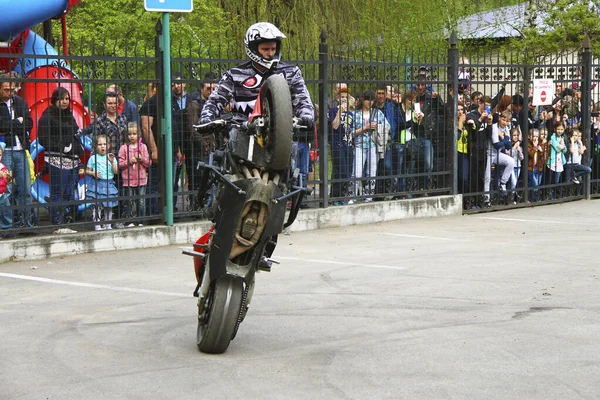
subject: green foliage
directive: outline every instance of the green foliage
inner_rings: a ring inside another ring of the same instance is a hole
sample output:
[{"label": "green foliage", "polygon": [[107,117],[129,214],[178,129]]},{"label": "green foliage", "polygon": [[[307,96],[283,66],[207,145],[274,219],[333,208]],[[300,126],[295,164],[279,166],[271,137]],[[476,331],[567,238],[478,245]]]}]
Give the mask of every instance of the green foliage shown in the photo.
[{"label": "green foliage", "polygon": [[544,15],[543,21],[545,26],[528,26],[523,31],[523,38],[511,40],[511,45],[520,49],[528,49],[544,54],[552,54],[581,48],[586,34],[590,37],[593,53],[600,54],[600,0],[557,0],[553,2],[543,2],[531,1],[530,6],[530,13]]},{"label": "green foliage", "polygon": [[[171,14],[171,36],[173,44],[188,41],[205,45],[218,43],[241,46],[243,36],[248,26],[259,21],[269,21],[279,26],[288,36],[287,46],[291,49],[316,51],[323,30],[331,49],[348,46],[373,50],[377,48],[396,48],[407,45],[430,49],[445,45],[444,38],[446,30],[460,17],[474,11],[473,1],[461,0],[433,0],[425,2],[409,0],[272,0],[195,0],[193,13]],[[109,2],[102,0],[84,0],[67,16],[69,40],[75,43],[85,43],[120,40],[137,41],[153,41],[156,23],[160,20],[160,13],[145,12],[142,1],[116,0]],[[54,21],[54,35],[58,36],[60,29],[59,21]],[[118,44],[114,50],[118,53],[123,53],[124,45]]]},{"label": "green foliage", "polygon": [[[182,43],[201,48],[218,45],[241,49],[244,34],[248,26],[259,21],[269,21],[277,25],[288,37],[286,48],[299,52],[315,59],[322,32],[326,34],[330,49],[336,53],[344,49],[357,50],[369,56],[405,48],[423,51],[447,49],[447,36],[461,18],[476,12],[519,3],[519,0],[434,0],[425,1],[399,0],[251,0],[194,0],[194,12],[171,15],[171,37],[174,48],[180,49]],[[89,42],[119,42],[109,47],[115,54],[125,54],[125,41],[133,42],[137,41],[154,42],[156,24],[160,21],[162,14],[143,10],[143,0],[83,0],[67,17],[69,38],[74,48],[83,42],[83,54],[90,54]],[[545,12],[547,30],[542,31],[537,26],[524,27],[522,38],[509,41],[509,47],[520,51],[526,48],[547,52],[580,46],[586,33],[590,35],[596,52],[600,51],[600,18],[597,11],[600,7],[600,0],[559,0],[553,1],[529,0],[532,14]],[[60,33],[60,21],[54,21],[54,36]],[[476,42],[470,44],[480,46],[487,43]],[[489,46],[497,46],[498,42],[492,41]]]},{"label": "green foliage", "polygon": [[[69,39],[75,46],[84,44],[83,54],[90,54],[89,44],[93,42],[97,44],[104,42],[119,55],[124,54],[126,43],[143,42],[149,42],[153,46],[157,23],[161,20],[161,13],[144,11],[143,1],[119,0],[113,0],[109,2],[102,0],[84,0],[70,12],[67,18],[67,23]],[[223,37],[228,30],[229,24],[222,9],[217,6],[213,0],[194,0],[194,11],[190,13],[176,13],[170,15],[171,35],[172,43],[178,43],[182,41],[199,43],[204,41],[209,42],[219,37]],[[55,38],[60,32],[60,21],[54,21],[53,31]],[[114,41],[118,42],[115,47]]]}]

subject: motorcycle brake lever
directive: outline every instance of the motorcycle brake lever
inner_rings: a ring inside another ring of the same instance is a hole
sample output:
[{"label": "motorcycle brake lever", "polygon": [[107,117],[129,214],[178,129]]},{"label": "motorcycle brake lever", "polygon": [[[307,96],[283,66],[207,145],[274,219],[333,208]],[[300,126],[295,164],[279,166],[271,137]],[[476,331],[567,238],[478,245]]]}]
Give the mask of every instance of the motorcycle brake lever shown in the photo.
[{"label": "motorcycle brake lever", "polygon": [[200,132],[203,131],[209,130],[212,128],[226,125],[229,122],[223,119],[217,119],[219,120],[215,120],[202,124],[192,125],[193,128]]},{"label": "motorcycle brake lever", "polygon": [[300,118],[296,117],[293,117],[292,120],[292,127],[295,129],[304,129],[304,130],[308,129],[308,126],[304,125],[300,125]]}]

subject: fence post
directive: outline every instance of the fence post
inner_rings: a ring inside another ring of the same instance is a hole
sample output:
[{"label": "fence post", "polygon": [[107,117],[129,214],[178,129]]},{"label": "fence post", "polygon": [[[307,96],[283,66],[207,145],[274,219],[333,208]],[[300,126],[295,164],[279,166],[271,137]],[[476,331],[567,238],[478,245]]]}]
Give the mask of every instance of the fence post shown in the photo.
[{"label": "fence post", "polygon": [[[157,128],[157,132],[154,132],[155,138],[158,142],[159,154],[165,154],[162,137],[159,133],[162,132],[163,109],[164,111],[163,103],[162,88],[164,88],[164,78],[163,80],[164,63],[161,45],[161,39],[163,32],[163,28],[161,20],[159,19],[155,27],[156,34],[155,41],[155,54],[156,64],[155,77],[159,82],[157,85],[157,113],[156,118]],[[159,191],[158,206],[159,212],[163,209],[166,190],[163,179],[159,179],[158,190]],[[158,168],[159,178],[165,176],[164,163],[159,161]],[[155,194],[148,191],[151,195]]]},{"label": "fence post", "polygon": [[163,128],[161,132],[164,145],[164,151],[161,156],[161,162],[164,166],[165,170],[164,180],[165,184],[164,213],[164,219],[167,226],[173,226],[173,214],[174,210],[173,203],[173,161],[172,124],[171,101],[171,88],[170,83],[171,79],[170,50],[170,15],[167,11],[162,13],[163,29],[162,37],[163,65],[163,80],[162,84],[163,92],[162,91],[164,109],[163,118]]},{"label": "fence post", "polygon": [[[588,150],[584,156],[583,163],[586,165],[590,165],[592,151],[591,134],[591,90],[592,68],[592,62],[591,45],[589,36],[586,34],[583,44],[582,65],[582,75],[581,73],[582,89],[581,105],[582,111],[582,131],[584,135],[585,145]],[[588,200],[591,198],[591,175],[586,175],[584,179],[584,198]]]},{"label": "fence post", "polygon": [[453,93],[452,100],[452,114],[453,116],[451,133],[449,138],[451,141],[451,146],[448,146],[452,152],[451,160],[452,182],[452,194],[455,195],[458,193],[458,148],[457,144],[458,136],[458,118],[457,114],[458,100],[458,47],[457,49],[458,40],[457,35],[455,30],[453,30],[449,38],[448,61],[448,82],[452,84],[452,89]]},{"label": "fence post", "polygon": [[524,103],[519,117],[522,136],[523,159],[521,163],[521,171],[523,182],[523,202],[527,204],[529,197],[529,191],[527,190],[529,185],[528,178],[528,145],[529,123],[529,89],[531,85],[531,68],[527,53],[525,57],[524,73],[523,78],[523,93]]},{"label": "fence post", "polygon": [[322,198],[322,207],[327,208],[329,203],[328,160],[328,94],[329,80],[328,45],[326,42],[327,36],[325,30],[323,29],[320,37],[321,41],[319,47],[319,128],[320,134],[318,138],[319,150],[319,175],[320,183],[319,187]]}]

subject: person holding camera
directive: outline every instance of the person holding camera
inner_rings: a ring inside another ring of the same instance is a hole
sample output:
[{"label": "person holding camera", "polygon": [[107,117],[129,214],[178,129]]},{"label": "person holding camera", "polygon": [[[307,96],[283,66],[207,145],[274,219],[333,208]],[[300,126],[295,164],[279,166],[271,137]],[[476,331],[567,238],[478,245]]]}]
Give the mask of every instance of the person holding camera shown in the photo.
[{"label": "person holding camera", "polygon": [[465,127],[468,131],[469,135],[468,147],[469,165],[469,192],[484,192],[485,176],[487,156],[487,141],[491,134],[491,130],[493,119],[491,112],[491,99],[487,96],[483,96],[477,97],[477,108],[466,115]]},{"label": "person holding camera", "polygon": [[[342,88],[339,94],[339,98],[336,105],[329,109],[329,119],[330,133],[328,136],[331,148],[332,168],[332,180],[330,197],[335,198],[342,198],[351,195],[351,191],[352,185],[350,181],[352,174],[354,156],[353,137],[351,130],[353,123],[353,113],[355,104],[355,100],[349,93],[348,88]],[[341,205],[346,202],[343,200],[333,200],[333,205]]]}]

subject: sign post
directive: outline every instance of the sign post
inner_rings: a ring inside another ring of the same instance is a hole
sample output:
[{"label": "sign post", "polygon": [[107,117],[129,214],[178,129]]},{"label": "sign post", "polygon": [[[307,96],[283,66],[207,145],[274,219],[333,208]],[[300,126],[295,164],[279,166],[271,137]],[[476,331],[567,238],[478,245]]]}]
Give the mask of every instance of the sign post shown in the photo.
[{"label": "sign post", "polygon": [[163,87],[162,89],[164,109],[164,116],[162,122],[165,150],[164,158],[165,162],[165,208],[163,214],[165,218],[165,223],[169,226],[173,226],[173,212],[174,208],[173,201],[173,157],[171,101],[171,92],[170,85],[171,81],[170,54],[170,17],[169,12],[191,12],[193,9],[193,0],[144,0],[145,11],[162,12],[162,19],[163,33],[161,37],[160,44],[163,54]]}]

